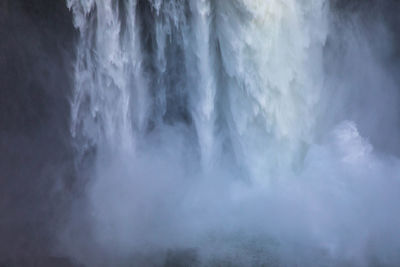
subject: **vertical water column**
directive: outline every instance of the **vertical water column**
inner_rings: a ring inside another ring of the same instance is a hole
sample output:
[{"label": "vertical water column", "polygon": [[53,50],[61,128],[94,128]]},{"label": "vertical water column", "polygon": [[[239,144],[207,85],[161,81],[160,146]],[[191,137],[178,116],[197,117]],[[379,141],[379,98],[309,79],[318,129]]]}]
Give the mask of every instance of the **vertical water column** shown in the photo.
[{"label": "vertical water column", "polygon": [[148,56],[151,67],[150,72],[152,76],[152,92],[154,99],[153,116],[153,120],[157,126],[166,123],[172,125],[177,122],[185,121],[187,114],[187,83],[184,46],[187,41],[187,30],[189,26],[187,20],[187,1],[181,0],[151,0],[142,4],[145,9],[151,9],[141,14],[145,27],[144,36],[149,50]]},{"label": "vertical water column", "polygon": [[146,133],[151,114],[151,108],[154,104],[149,91],[149,75],[145,73],[143,65],[145,60],[143,56],[143,50],[140,33],[140,28],[139,17],[137,13],[137,0],[127,0],[124,9],[121,9],[126,12],[126,29],[123,34],[122,48],[124,52],[128,54],[127,61],[124,63],[128,66],[125,70],[126,79],[129,81],[129,90],[131,94],[130,99],[131,110],[130,111],[130,118],[133,126],[134,132],[137,137],[141,137]]},{"label": "vertical water column", "polygon": [[217,1],[217,36],[221,51],[223,70],[226,76],[225,83],[230,116],[228,123],[237,160],[248,173],[251,178],[262,184],[268,183],[267,177],[278,175],[279,171],[290,169],[301,161],[301,156],[313,136],[313,128],[317,114],[316,109],[322,84],[322,50],[326,35],[324,0],[310,1],[282,0],[263,1],[257,0]]},{"label": "vertical water column", "polygon": [[191,87],[187,90],[193,90],[190,96],[192,115],[195,124],[203,167],[206,170],[211,168],[218,153],[218,141],[215,130],[217,114],[215,105],[216,101],[217,87],[217,79],[218,71],[216,68],[216,52],[215,37],[213,31],[213,12],[210,0],[191,0],[190,5],[192,16],[192,43],[190,43],[190,48],[193,55],[193,62],[188,62],[187,65],[192,67],[195,74],[192,75]]},{"label": "vertical water column", "polygon": [[154,19],[151,25],[153,42],[152,40],[153,53],[151,57],[155,71],[154,93],[156,114],[154,119],[172,123],[181,121],[182,114],[189,117],[183,119],[194,123],[198,144],[199,152],[203,168],[210,168],[215,157],[217,144],[214,129],[217,115],[215,110],[216,84],[217,75],[215,52],[215,38],[212,28],[212,22],[213,13],[211,1],[207,0],[194,1],[172,0],[150,0],[152,6]]},{"label": "vertical water column", "polygon": [[[80,39],[77,48],[77,58],[75,66],[75,89],[72,104],[72,124],[71,129],[73,134],[79,142],[79,146],[85,149],[89,146],[100,146],[115,150],[122,149],[133,149],[135,137],[145,130],[148,105],[147,88],[146,80],[142,72],[141,66],[142,62],[138,32],[136,25],[136,0],[131,0],[124,2],[125,6],[121,9],[119,1],[113,0],[96,1],[68,0],[67,4],[74,14],[74,22],[80,33]],[[122,19],[126,19],[126,27],[121,27]]]}]

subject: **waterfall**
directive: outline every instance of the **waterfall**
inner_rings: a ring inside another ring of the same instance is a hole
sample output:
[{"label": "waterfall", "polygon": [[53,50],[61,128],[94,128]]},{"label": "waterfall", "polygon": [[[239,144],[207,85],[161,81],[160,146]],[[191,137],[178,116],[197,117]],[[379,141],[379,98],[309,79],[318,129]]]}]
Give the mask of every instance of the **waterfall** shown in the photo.
[{"label": "waterfall", "polygon": [[285,168],[301,161],[301,155],[312,140],[316,114],[316,106],[322,86],[322,51],[326,37],[326,7],[324,1],[303,1],[287,0],[263,1],[212,1],[208,0],[194,1],[173,0],[157,1],[80,1],[68,0],[68,6],[74,11],[75,25],[80,31],[75,77],[76,88],[72,106],[72,132],[79,140],[82,150],[92,146],[120,147],[135,150],[135,143],[152,131],[162,131],[162,125],[182,122],[192,131],[203,170],[211,168],[231,150],[237,163],[251,179],[262,183],[267,182],[266,174],[281,166]]},{"label": "waterfall", "polygon": [[[95,266],[116,258],[129,261],[131,257],[176,249],[197,249],[205,266],[219,265],[216,259],[244,266],[272,265],[299,266],[352,263],[367,266],[369,250],[375,251],[381,261],[398,259],[396,251],[400,244],[392,238],[398,233],[399,214],[385,207],[399,200],[397,175],[400,165],[397,157],[384,158],[369,141],[368,132],[358,128],[365,120],[359,119],[376,99],[384,99],[381,89],[360,81],[371,79],[390,84],[371,52],[368,42],[355,43],[353,27],[336,40],[330,2],[324,0],[66,0],[73,13],[75,26],[79,32],[74,73],[74,90],[71,102],[71,130],[76,150],[78,175],[84,189],[84,198],[76,206],[85,206],[82,222],[87,228],[75,226],[79,234],[90,227],[89,241],[83,240],[80,245],[68,239],[70,254]],[[351,101],[364,92],[369,93],[364,102]],[[397,93],[388,86],[392,103],[397,103]],[[382,228],[382,220],[391,221],[388,231]],[[97,257],[91,257],[82,252],[88,247]],[[387,191],[387,196],[380,198],[374,190]],[[353,67],[352,58],[357,58],[360,66]],[[389,254],[380,253],[380,247],[386,247]],[[394,123],[398,117],[393,115],[389,121]],[[338,46],[344,53],[335,51]],[[386,240],[394,247],[389,249]]]}]

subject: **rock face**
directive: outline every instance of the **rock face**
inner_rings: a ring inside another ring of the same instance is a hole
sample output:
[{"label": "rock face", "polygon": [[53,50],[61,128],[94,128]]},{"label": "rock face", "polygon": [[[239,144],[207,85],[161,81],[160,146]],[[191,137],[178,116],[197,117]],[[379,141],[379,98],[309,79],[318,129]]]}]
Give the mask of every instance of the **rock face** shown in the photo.
[{"label": "rock face", "polygon": [[70,147],[68,124],[69,116],[68,96],[71,90],[70,68],[73,55],[73,46],[74,31],[71,21],[71,16],[63,0],[1,0],[0,5],[0,98],[0,247],[0,267],[3,263],[8,266],[19,265],[31,266],[36,261],[47,265],[45,258],[49,255],[53,237],[52,228],[62,216],[62,206],[65,202],[56,191],[56,185],[65,187],[73,176],[71,165],[72,153]]}]

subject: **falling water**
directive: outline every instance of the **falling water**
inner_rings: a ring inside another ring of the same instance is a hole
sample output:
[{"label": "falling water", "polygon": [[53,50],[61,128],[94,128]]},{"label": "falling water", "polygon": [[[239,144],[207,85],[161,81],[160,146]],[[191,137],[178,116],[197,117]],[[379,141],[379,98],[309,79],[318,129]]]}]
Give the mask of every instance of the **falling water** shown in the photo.
[{"label": "falling water", "polygon": [[[362,203],[376,203],[379,208],[387,202],[377,203],[370,195],[372,187],[384,188],[395,183],[397,160],[389,164],[378,159],[368,141],[360,135],[355,122],[348,120],[341,123],[332,131],[324,123],[329,96],[328,89],[334,87],[327,77],[324,55],[330,33],[329,20],[329,3],[325,0],[125,0],[66,0],[74,15],[74,25],[80,32],[75,69],[75,89],[72,101],[71,131],[75,139],[79,164],[90,154],[94,160],[90,166],[87,200],[94,239],[106,253],[125,257],[134,251],[200,247],[205,259],[217,257],[212,248],[218,248],[220,254],[235,262],[246,264],[287,260],[282,263],[306,265],[317,258],[364,264],[364,254],[354,247],[368,248],[369,232],[378,239],[384,234],[376,221],[366,222],[366,232],[358,229],[358,223],[369,217]],[[378,213],[398,222],[398,214],[391,216],[377,208]],[[387,173],[387,180],[380,182],[375,179]],[[240,258],[232,257],[239,250]]]},{"label": "falling water", "polygon": [[326,6],[323,1],[239,1],[200,1],[112,1],[68,1],[68,6],[74,10],[75,24],[81,35],[76,66],[76,90],[73,102],[72,127],[73,135],[81,139],[80,146],[86,149],[91,145],[117,147],[135,150],[140,138],[153,131],[162,131],[162,125],[172,125],[181,122],[192,131],[203,169],[209,168],[226,153],[222,145],[230,146],[236,160],[251,177],[261,183],[268,179],[265,174],[271,169],[292,164],[300,159],[296,156],[312,140],[316,106],[321,89],[322,50],[326,37]]}]

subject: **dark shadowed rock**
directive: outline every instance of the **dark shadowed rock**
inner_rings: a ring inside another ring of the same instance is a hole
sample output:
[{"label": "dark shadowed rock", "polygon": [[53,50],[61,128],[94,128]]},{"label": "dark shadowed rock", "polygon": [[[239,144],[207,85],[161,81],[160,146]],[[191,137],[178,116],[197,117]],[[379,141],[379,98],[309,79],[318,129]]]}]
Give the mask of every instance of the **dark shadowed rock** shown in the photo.
[{"label": "dark shadowed rock", "polygon": [[0,6],[0,188],[0,263],[7,262],[6,266],[33,266],[32,264],[43,261],[39,266],[69,266],[66,261],[49,258],[57,224],[62,218],[66,203],[65,194],[60,194],[60,190],[65,190],[73,178],[72,157],[69,132],[69,99],[71,92],[71,76],[74,32],[71,15],[63,0],[1,0]]}]

